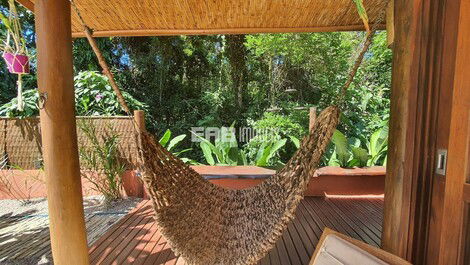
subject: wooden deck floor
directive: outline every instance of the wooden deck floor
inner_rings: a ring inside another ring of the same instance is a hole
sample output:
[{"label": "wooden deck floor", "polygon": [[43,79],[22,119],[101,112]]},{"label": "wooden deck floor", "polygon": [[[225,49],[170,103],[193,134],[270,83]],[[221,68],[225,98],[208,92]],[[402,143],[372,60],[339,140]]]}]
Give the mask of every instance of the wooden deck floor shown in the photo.
[{"label": "wooden deck floor", "polygon": [[[357,199],[306,197],[298,208],[295,220],[288,227],[274,249],[264,258],[260,261],[259,265],[301,265],[308,263],[324,227],[328,227],[375,246],[379,246],[381,238],[383,199]],[[145,201],[117,223],[90,247],[90,254],[91,264],[133,264],[137,265],[164,264],[184,264],[183,260],[175,256],[166,240],[161,234],[157,225],[152,216],[153,212],[150,201]]]}]

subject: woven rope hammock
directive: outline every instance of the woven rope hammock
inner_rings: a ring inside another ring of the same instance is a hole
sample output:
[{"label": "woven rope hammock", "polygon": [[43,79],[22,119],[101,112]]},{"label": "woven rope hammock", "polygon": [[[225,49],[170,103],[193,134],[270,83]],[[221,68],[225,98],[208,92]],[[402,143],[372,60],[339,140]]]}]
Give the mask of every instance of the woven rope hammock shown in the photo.
[{"label": "woven rope hammock", "polygon": [[[143,160],[142,169],[145,183],[153,202],[158,223],[162,230],[162,234],[167,238],[176,254],[180,254],[188,264],[203,265],[219,264],[232,265],[255,264],[273,247],[290,220],[294,218],[294,214],[311,178],[316,170],[339,121],[340,108],[336,105],[324,109],[317,118],[308,136],[303,139],[298,150],[285,166],[273,176],[256,186],[245,190],[231,190],[212,184],[159,144],[151,133],[140,132],[140,149]],[[344,102],[344,96],[353,79],[372,40],[374,32],[369,32],[359,55],[339,96],[339,103]]]},{"label": "woven rope hammock", "polygon": [[[315,171],[339,121],[340,106],[344,101],[346,92],[353,80],[368,48],[371,44],[375,29],[368,32],[361,50],[338,97],[338,104],[325,109],[318,117],[308,136],[303,139],[298,150],[285,166],[273,176],[256,186],[245,190],[231,190],[213,184],[205,179],[186,164],[159,144],[153,135],[137,129],[139,150],[142,157],[141,169],[146,186],[154,205],[156,219],[163,235],[167,238],[176,254],[181,255],[188,264],[203,265],[221,264],[230,265],[255,264],[273,247],[290,220],[294,218],[295,211]],[[92,35],[91,30],[87,27],[72,0],[71,2],[84,27],[85,34],[97,56],[103,71],[108,77],[122,107],[130,115],[130,111]]]},{"label": "woven rope hammock", "polygon": [[309,137],[304,138],[299,149],[282,170],[259,185],[245,190],[232,190],[223,188],[209,182],[160,145],[152,135],[145,133],[141,134],[142,147],[144,180],[154,204],[157,220],[162,230],[162,234],[171,242],[172,249],[183,257],[188,264],[254,264],[272,248],[288,223],[292,219],[309,181],[317,167],[338,122],[340,112],[338,107],[332,106],[324,110],[318,117]]}]

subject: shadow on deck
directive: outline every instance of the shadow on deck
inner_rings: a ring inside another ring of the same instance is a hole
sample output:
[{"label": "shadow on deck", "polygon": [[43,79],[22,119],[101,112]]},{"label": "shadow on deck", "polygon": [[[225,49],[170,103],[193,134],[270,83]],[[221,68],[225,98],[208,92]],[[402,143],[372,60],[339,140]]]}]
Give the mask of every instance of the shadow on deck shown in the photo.
[{"label": "shadow on deck", "polygon": [[[275,248],[258,263],[264,265],[303,265],[308,263],[324,228],[328,227],[375,246],[379,246],[381,234],[383,214],[383,199],[366,199],[306,197],[301,203],[297,210],[295,219],[288,226],[282,237],[278,241]],[[153,209],[150,201],[144,201],[109,230],[90,247],[90,258],[91,264],[133,264],[137,265],[164,264],[184,264],[183,260],[175,256],[166,240],[161,234],[156,223],[153,219]]]}]

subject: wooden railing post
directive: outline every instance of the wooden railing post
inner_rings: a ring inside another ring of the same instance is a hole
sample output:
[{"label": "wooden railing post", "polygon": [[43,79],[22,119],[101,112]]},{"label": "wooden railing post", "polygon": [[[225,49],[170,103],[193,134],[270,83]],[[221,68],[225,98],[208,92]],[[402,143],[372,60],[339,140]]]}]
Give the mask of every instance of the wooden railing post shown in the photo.
[{"label": "wooden railing post", "polygon": [[135,110],[134,113],[134,121],[137,127],[137,128],[140,132],[144,132],[146,131],[145,120],[145,115],[144,111],[140,110]]},{"label": "wooden railing post", "polygon": [[38,84],[39,92],[45,101],[40,112],[40,121],[42,133],[43,154],[45,169],[50,226],[50,235],[53,259],[55,265],[89,265],[89,260],[84,217],[82,191],[79,163],[75,114],[72,51],[71,22],[71,8],[69,0],[35,0],[36,30],[37,34]]},{"label": "wooden railing post", "polygon": [[309,131],[311,132],[316,121],[317,115],[316,111],[316,107],[311,107],[309,111]]}]

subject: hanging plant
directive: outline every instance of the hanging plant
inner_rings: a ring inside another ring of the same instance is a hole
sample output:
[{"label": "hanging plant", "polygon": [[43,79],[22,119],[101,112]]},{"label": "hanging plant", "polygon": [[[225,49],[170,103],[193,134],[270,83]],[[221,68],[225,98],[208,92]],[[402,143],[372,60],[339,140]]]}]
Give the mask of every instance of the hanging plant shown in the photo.
[{"label": "hanging plant", "polygon": [[27,51],[25,39],[21,36],[21,27],[18,14],[14,0],[9,0],[9,13],[7,17],[0,13],[0,18],[6,29],[7,35],[0,45],[3,52],[2,56],[6,63],[10,73],[18,74],[17,88],[18,90],[18,110],[23,111],[24,107],[24,104],[22,96],[22,74],[28,74],[30,70],[28,53]]}]

